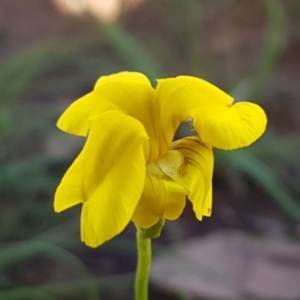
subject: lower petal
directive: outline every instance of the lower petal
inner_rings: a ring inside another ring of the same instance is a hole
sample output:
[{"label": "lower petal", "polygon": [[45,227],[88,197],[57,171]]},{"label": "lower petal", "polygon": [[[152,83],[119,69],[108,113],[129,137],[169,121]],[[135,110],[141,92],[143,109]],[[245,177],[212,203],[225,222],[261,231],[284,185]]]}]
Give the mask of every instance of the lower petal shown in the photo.
[{"label": "lower petal", "polygon": [[171,220],[177,219],[181,214],[185,206],[187,191],[179,184],[173,181],[169,181],[147,174],[144,190],[140,201],[136,209],[132,219],[137,225],[144,228],[148,228],[155,224],[159,219],[163,218]]},{"label": "lower petal", "polygon": [[211,186],[208,193],[206,198],[204,202],[204,205],[202,211],[202,215],[205,216],[210,217],[212,212],[212,184]]},{"label": "lower petal", "polygon": [[214,163],[213,153],[211,147],[207,146],[200,142],[199,137],[188,137],[175,141],[172,145],[172,149],[180,151],[186,159],[186,167],[185,172],[174,173],[170,172],[168,174],[168,169],[161,165],[160,166],[164,172],[174,180],[184,187],[189,191],[188,198],[192,202],[195,213],[198,219],[201,220],[203,215],[207,215],[209,206],[211,206],[211,198],[208,197],[211,189],[211,185],[213,172],[213,161]]},{"label": "lower petal", "polygon": [[83,151],[85,158],[82,186],[82,191],[84,198],[81,221],[81,239],[88,245],[92,247],[96,247],[120,233],[129,222],[137,205],[143,191],[146,171],[146,164],[149,139],[143,126],[139,121],[118,111],[109,111],[95,117],[90,120],[90,128],[86,143]]},{"label": "lower petal", "polygon": [[206,196],[205,200],[201,203],[200,201],[196,202],[193,202],[193,209],[195,213],[198,220],[202,220],[203,218],[203,216],[210,217],[212,212],[212,184]]},{"label": "lower petal", "polygon": [[82,177],[84,162],[85,158],[82,152],[75,160],[69,169],[68,169],[56,191],[55,195],[54,204],[54,208],[55,212],[60,212],[73,206],[83,202],[83,196],[81,187],[82,181]]}]

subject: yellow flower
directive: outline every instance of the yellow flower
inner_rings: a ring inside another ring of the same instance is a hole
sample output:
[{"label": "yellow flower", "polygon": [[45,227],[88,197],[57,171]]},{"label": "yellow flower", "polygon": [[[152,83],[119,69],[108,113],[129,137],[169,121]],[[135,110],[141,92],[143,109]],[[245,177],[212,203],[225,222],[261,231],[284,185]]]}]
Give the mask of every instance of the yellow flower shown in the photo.
[{"label": "yellow flower", "polygon": [[[155,224],[162,218],[173,220],[178,218],[184,209],[186,197],[192,202],[194,211],[198,219],[211,214],[212,199],[213,147],[228,150],[248,146],[262,135],[265,129],[267,120],[264,112],[258,105],[246,102],[239,102],[233,105],[233,98],[208,82],[194,77],[184,76],[159,80],[156,89],[152,88],[148,79],[142,74],[134,72],[123,72],[117,74],[101,77],[97,82],[93,91],[71,104],[59,119],[57,127],[68,133],[88,137],[83,149],[66,173],[57,189],[54,203],[55,211],[60,212],[72,206],[82,203],[81,224],[81,240],[91,247],[96,247],[120,233],[131,220],[141,227],[147,228]],[[198,136],[184,138],[173,142],[175,132],[179,125],[186,120],[191,120]]]}]

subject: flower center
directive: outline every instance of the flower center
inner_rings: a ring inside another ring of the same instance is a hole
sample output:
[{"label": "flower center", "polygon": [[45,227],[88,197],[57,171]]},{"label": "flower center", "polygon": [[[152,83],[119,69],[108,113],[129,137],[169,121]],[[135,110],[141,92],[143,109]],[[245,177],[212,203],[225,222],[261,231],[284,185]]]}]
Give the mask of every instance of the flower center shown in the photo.
[{"label": "flower center", "polygon": [[169,150],[166,154],[161,157],[156,161],[147,165],[147,172],[150,174],[162,179],[167,180],[171,180],[175,178],[182,177],[186,174],[186,160],[184,156],[180,151],[176,150]]}]

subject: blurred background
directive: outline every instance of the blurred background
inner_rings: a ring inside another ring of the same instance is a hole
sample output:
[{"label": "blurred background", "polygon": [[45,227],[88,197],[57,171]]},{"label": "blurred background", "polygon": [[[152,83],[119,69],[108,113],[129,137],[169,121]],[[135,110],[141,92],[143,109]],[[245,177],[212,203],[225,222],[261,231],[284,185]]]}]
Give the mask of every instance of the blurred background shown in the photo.
[{"label": "blurred background", "polygon": [[[0,0],[0,300],[85,300],[103,299],[124,300],[133,299],[133,283],[136,259],[135,230],[132,224],[118,237],[97,249],[90,249],[79,241],[79,206],[60,214],[53,212],[53,197],[56,187],[65,171],[81,149],[83,139],[66,135],[55,127],[56,119],[73,100],[90,91],[99,76],[125,70],[143,71],[154,83],[156,78],[186,74],[204,78],[225,90],[239,100],[248,99],[261,105],[267,112],[269,123],[267,132],[257,143],[249,148],[230,152],[215,151],[216,162],[214,176],[214,204],[212,217],[198,223],[189,204],[179,221],[168,222],[160,239],[154,241],[154,261],[151,285],[151,299],[283,299],[300,299],[300,140],[299,136],[300,122],[300,2],[296,0],[87,0]],[[186,134],[184,127],[178,135]]]}]

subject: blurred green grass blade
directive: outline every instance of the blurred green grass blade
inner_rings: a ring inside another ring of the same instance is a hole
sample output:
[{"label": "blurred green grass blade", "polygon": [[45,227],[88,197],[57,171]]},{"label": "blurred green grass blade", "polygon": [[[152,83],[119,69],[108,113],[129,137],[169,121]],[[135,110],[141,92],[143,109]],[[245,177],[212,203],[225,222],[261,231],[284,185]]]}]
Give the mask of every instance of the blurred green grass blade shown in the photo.
[{"label": "blurred green grass blade", "polygon": [[0,70],[0,103],[12,103],[16,101],[20,95],[22,95],[27,89],[34,78],[39,72],[41,68],[43,63],[47,60],[48,52],[44,46],[37,46],[31,47],[21,52],[16,54],[9,58],[4,62],[1,63]]},{"label": "blurred green grass blade", "polygon": [[256,100],[262,96],[269,81],[275,71],[278,60],[284,49],[285,43],[285,32],[287,17],[280,0],[264,0],[267,14],[267,26],[265,36],[265,42],[263,46],[261,57],[258,63],[258,67],[255,76],[251,79],[240,80],[231,93],[236,99],[254,99]]},{"label": "blurred green grass blade", "polygon": [[[191,73],[204,78],[206,77],[205,69],[206,69],[205,59],[203,53],[204,45],[203,47],[204,42],[203,35],[205,26],[204,26],[204,14],[203,3],[199,1],[190,0],[186,1],[182,1],[183,6],[177,8],[181,11],[180,17],[183,19],[185,31],[185,37],[186,49],[189,62],[189,69]],[[201,31],[194,30],[198,27]],[[203,26],[198,26],[199,23]]]},{"label": "blurred green grass blade", "polygon": [[278,163],[282,164],[286,164],[286,166],[299,162],[300,137],[300,135],[296,134],[290,134],[287,136],[276,136],[269,132],[266,132],[264,138],[251,146],[251,152],[258,157],[265,159],[269,161],[273,161],[275,165]]},{"label": "blurred green grass blade", "polygon": [[[23,298],[17,298],[24,295],[29,296],[33,294],[37,291],[49,293],[62,296],[71,296],[78,297],[78,295],[86,295],[85,291],[87,286],[91,284],[89,279],[84,279],[82,280],[77,280],[66,282],[53,283],[51,284],[36,286],[32,286],[22,287],[7,291],[0,291],[0,299],[25,299]],[[109,276],[97,278],[94,279],[95,282],[100,289],[113,291],[121,295],[127,288],[133,284],[134,273],[125,273],[127,274]],[[83,299],[95,300],[99,300],[104,299],[99,297],[87,297]]]},{"label": "blurred green grass blade", "polygon": [[30,258],[40,256],[45,256],[50,258],[54,261],[56,261],[58,265],[61,265],[68,269],[72,270],[73,274],[79,274],[84,277],[89,279],[88,284],[86,284],[86,295],[91,299],[98,299],[99,295],[98,292],[98,288],[88,268],[74,255],[68,251],[60,247],[44,242],[33,241],[29,242],[18,243],[14,246],[9,247],[6,249],[1,249],[0,254],[0,269],[1,269],[10,265],[13,265]]},{"label": "blurred green grass blade", "polygon": [[[55,228],[48,231],[44,232],[35,238],[36,240],[40,240],[58,244],[65,247],[72,248],[73,245],[81,247],[85,247],[78,237],[78,230],[80,219],[79,221],[80,216],[79,213],[71,219],[60,224]],[[116,238],[103,245],[99,251],[120,254],[136,254],[136,242],[132,239],[120,237]],[[73,235],[75,240],[70,239]],[[159,249],[159,246],[155,247]]]},{"label": "blurred green grass blade", "polygon": [[119,24],[100,24],[101,31],[103,32],[111,45],[119,56],[125,60],[133,70],[144,72],[152,81],[165,75],[165,73],[151,57],[147,53],[146,49],[140,44],[136,38],[135,38]]},{"label": "blurred green grass blade", "polygon": [[[1,98],[0,98],[0,143],[2,142],[1,139],[5,138],[5,137],[9,136],[17,131],[17,128],[16,123],[14,120],[14,119],[11,114],[11,107],[7,107],[7,105],[3,105]],[[2,151],[2,147],[1,146],[0,152]],[[0,156],[1,158],[1,154]]]},{"label": "blurred green grass blade", "polygon": [[264,189],[281,208],[293,219],[298,222],[300,222],[300,205],[297,201],[295,197],[290,193],[274,172],[268,167],[247,150],[240,151],[236,151],[233,156],[232,153],[227,154],[227,152],[223,153],[229,161],[230,166],[239,170],[251,177],[260,187]]},{"label": "blurred green grass blade", "polygon": [[275,70],[276,65],[281,54],[284,49],[284,44],[285,38],[284,31],[286,27],[286,22],[287,18],[283,7],[280,0],[264,0],[267,12],[268,18],[268,23],[266,35],[266,41],[263,50],[262,55],[257,74],[255,77],[255,81],[253,91],[251,95],[250,94],[250,99],[257,99],[263,92],[268,81],[273,74]]},{"label": "blurred green grass blade", "polygon": [[[113,62],[101,57],[90,58],[85,55],[76,52],[73,50],[83,48],[80,44],[67,42],[63,45],[57,42],[47,42],[29,47],[11,56],[1,63],[0,68],[0,104],[12,104],[30,88],[35,91],[44,92],[46,90],[58,93],[67,89],[72,89],[79,84],[88,83],[99,74],[100,65],[109,65],[105,68],[116,67]],[[43,72],[49,72],[50,76],[37,78]],[[50,74],[54,71],[56,72],[55,77],[52,79]],[[82,73],[86,74],[83,77]]]},{"label": "blurred green grass blade", "polygon": [[186,293],[188,292],[183,291],[179,290],[181,291],[176,291],[175,294],[176,299],[179,300],[194,300],[194,297],[193,297],[188,294]]},{"label": "blurred green grass blade", "polygon": [[[101,75],[116,72],[125,68],[125,63],[121,64],[115,61],[109,56],[102,55],[99,57],[92,57],[87,55],[71,53],[67,61],[62,57],[65,73],[63,73],[57,74],[54,80],[50,80],[46,77],[37,79],[38,84],[33,87],[34,92],[46,94],[55,97],[61,97],[62,93],[69,95],[74,93],[74,88],[92,86],[96,78],[97,78]],[[58,73],[61,67],[59,60],[53,60],[51,64],[47,67],[50,71],[57,70]],[[70,70],[76,68],[76,72]]]},{"label": "blurred green grass blade", "polygon": [[[55,163],[56,160],[46,155],[40,155],[28,159],[21,162],[17,162],[8,164],[1,166],[0,171],[0,191],[7,191],[14,190],[17,186],[19,190],[27,190],[38,189],[42,187],[47,189],[47,184],[51,190],[54,183],[57,183],[59,179],[55,179],[47,177],[45,177],[48,168],[51,163]],[[35,184],[32,185],[33,180]]]},{"label": "blurred green grass blade", "polygon": [[[46,292],[38,290],[33,291],[35,292],[25,293],[19,293],[11,294],[11,296],[8,292],[3,298],[0,298],[2,300],[43,300],[56,300],[58,299],[54,296]],[[1,291],[0,293],[1,295]]]}]

